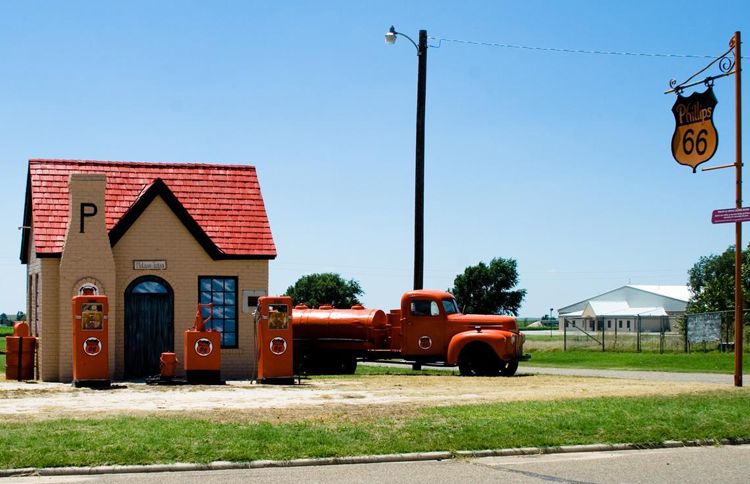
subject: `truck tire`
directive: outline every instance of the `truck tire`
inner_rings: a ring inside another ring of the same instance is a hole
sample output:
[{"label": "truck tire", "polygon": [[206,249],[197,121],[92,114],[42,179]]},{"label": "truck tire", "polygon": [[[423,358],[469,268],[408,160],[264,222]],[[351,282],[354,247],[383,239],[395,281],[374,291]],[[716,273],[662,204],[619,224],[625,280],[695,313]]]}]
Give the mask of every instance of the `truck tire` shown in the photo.
[{"label": "truck tire", "polygon": [[502,363],[493,350],[487,345],[483,343],[471,343],[464,348],[461,352],[458,359],[459,373],[463,376],[497,376],[501,372]]},{"label": "truck tire", "polygon": [[321,375],[336,375],[355,374],[357,366],[357,360],[355,356],[347,354],[332,354],[324,357],[310,358],[306,363],[306,369],[308,374]]},{"label": "truck tire", "polygon": [[339,367],[341,371],[341,374],[353,374],[356,372],[357,364],[357,359],[352,356],[343,356],[339,362]]},{"label": "truck tire", "polygon": [[509,377],[515,375],[519,365],[519,361],[512,361],[504,364],[499,373],[503,376]]}]

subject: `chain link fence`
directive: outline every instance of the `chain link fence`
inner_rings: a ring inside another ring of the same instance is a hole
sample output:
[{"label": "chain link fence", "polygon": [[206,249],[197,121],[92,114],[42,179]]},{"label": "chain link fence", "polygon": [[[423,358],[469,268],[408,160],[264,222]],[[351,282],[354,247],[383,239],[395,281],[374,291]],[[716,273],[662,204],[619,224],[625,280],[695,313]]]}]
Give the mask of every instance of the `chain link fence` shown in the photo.
[{"label": "chain link fence", "polygon": [[[624,319],[603,317],[580,321],[576,324],[565,324],[563,332],[563,350],[585,349],[597,351],[634,352],[652,352],[667,353],[717,350],[730,352],[734,350],[734,311],[719,312],[674,316]],[[744,313],[744,339],[743,352],[750,352],[750,310]]]}]

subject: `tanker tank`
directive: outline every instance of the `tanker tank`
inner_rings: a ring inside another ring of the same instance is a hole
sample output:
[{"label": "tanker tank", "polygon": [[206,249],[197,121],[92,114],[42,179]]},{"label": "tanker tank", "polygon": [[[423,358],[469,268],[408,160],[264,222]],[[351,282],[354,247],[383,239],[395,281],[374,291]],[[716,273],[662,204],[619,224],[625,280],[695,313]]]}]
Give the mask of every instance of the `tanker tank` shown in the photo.
[{"label": "tanker tank", "polygon": [[386,340],[388,316],[381,310],[365,308],[358,304],[349,309],[337,309],[330,306],[322,306],[317,309],[311,309],[303,305],[298,305],[293,310],[294,341],[315,340],[319,342],[328,342],[337,346],[343,345],[351,349],[369,349],[382,348]]}]

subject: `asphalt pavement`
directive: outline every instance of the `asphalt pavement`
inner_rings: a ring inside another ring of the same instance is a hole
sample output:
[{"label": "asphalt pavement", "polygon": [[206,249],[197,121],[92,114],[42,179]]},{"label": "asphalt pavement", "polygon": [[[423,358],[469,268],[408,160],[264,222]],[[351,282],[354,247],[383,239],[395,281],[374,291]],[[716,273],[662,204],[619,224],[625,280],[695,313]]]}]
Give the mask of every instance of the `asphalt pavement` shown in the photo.
[{"label": "asphalt pavement", "polygon": [[[662,381],[689,382],[723,384],[734,385],[734,378],[732,374],[698,373],[669,372],[653,371],[612,370],[545,367],[528,365],[521,361],[517,374],[522,375],[536,374],[611,378]],[[399,367],[410,366],[410,363],[390,362],[366,362],[361,365]],[[423,368],[451,371],[458,371],[456,366],[432,366],[424,365]],[[742,383],[746,386],[750,385],[750,374],[744,374]]]},{"label": "asphalt pavement", "polygon": [[685,484],[714,482],[727,483],[747,483],[750,475],[750,445],[668,448],[663,449],[568,453],[388,463],[289,467],[212,471],[121,474],[90,476],[35,476],[0,479],[2,484],[71,483],[94,482],[117,484],[196,484],[241,483],[247,482],[276,484],[283,483],[394,483],[425,484],[460,483],[467,482],[480,484],[501,482],[505,484],[524,483],[676,483]]},{"label": "asphalt pavement", "polygon": [[[519,367],[518,374],[539,374],[573,376],[596,377],[664,381],[692,382],[724,384],[734,385],[734,377],[732,374],[698,373],[669,372],[653,371],[609,370],[541,367],[527,366],[522,363]],[[743,377],[743,384],[750,385],[750,375],[746,374]]]}]

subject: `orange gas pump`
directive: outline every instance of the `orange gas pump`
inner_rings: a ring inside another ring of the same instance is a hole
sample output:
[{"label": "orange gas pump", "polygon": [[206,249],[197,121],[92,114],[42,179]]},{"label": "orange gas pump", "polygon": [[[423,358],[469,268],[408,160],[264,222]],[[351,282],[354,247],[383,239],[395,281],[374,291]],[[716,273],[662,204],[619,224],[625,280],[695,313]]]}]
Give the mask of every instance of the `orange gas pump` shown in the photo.
[{"label": "orange gas pump", "polygon": [[[184,366],[188,383],[195,384],[221,384],[221,357],[220,353],[221,339],[221,332],[205,328],[206,323],[212,318],[212,304],[198,304],[195,320],[193,328],[186,330],[184,334]],[[208,317],[204,320],[201,313],[203,308],[208,308],[210,312]]]},{"label": "orange gas pump", "polygon": [[75,387],[92,387],[101,388],[110,386],[108,351],[108,297],[101,295],[81,295],[72,298],[73,350],[73,382]]},{"label": "orange gas pump", "polygon": [[260,297],[258,301],[258,308],[256,314],[256,334],[258,350],[258,381],[262,383],[293,383],[294,376],[293,365],[292,303],[291,297]]}]

